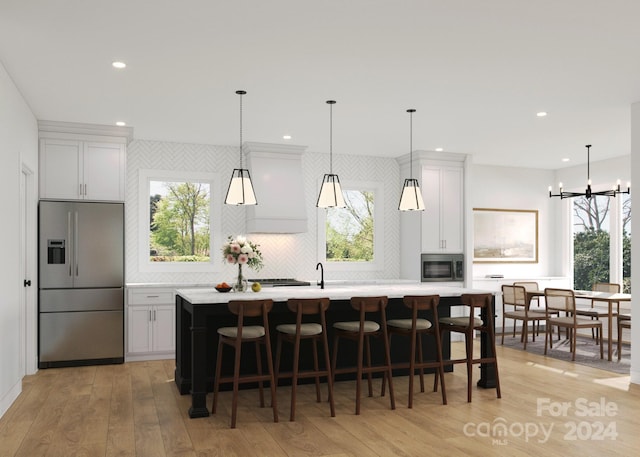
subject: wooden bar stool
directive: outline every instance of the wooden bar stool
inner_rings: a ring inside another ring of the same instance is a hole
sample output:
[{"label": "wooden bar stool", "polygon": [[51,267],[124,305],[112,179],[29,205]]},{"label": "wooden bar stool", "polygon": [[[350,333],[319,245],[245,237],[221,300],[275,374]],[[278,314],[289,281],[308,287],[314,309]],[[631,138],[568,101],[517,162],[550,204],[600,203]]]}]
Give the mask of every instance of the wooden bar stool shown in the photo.
[{"label": "wooden bar stool", "polygon": [[[404,305],[412,310],[412,317],[408,319],[394,319],[387,321],[387,327],[390,346],[393,334],[411,338],[409,363],[393,364],[393,368],[409,368],[409,381],[408,408],[412,408],[413,402],[414,380],[415,370],[419,370],[421,392],[425,392],[424,383],[424,368],[436,368],[434,383],[434,393],[437,389],[437,380],[439,376],[442,387],[442,403],[447,405],[442,352],[442,341],[438,325],[433,325],[431,321],[418,317],[418,311],[431,311],[433,322],[438,322],[438,315],[437,308],[440,299],[439,295],[430,295],[426,296],[404,296],[403,301]],[[436,351],[436,360],[424,362],[423,357],[422,335],[432,335],[435,341]],[[416,345],[418,359],[416,362]]]},{"label": "wooden bar stool", "polygon": [[[467,392],[468,402],[472,401],[472,364],[486,364],[490,363],[495,365],[495,378],[496,382],[497,398],[501,398],[501,396],[495,340],[494,327],[494,314],[492,304],[493,297],[492,294],[463,294],[461,297],[461,304],[466,305],[469,309],[469,317],[446,317],[439,320],[440,332],[456,332],[463,333],[465,337],[466,358],[462,359],[450,360],[445,360],[444,364],[466,363],[467,367]],[[473,353],[473,341],[474,331],[485,332],[488,336],[492,356],[486,357],[474,358]],[[484,310],[485,310],[487,318],[486,323],[479,318],[475,316],[476,310]]]},{"label": "wooden bar stool", "polygon": [[[243,383],[258,382],[260,401],[260,406],[264,407],[263,381],[269,381],[271,390],[272,403],[274,422],[278,422],[276,390],[269,333],[268,314],[273,306],[273,300],[267,299],[265,300],[251,300],[247,301],[233,300],[228,303],[229,311],[238,316],[237,327],[223,327],[218,329],[219,338],[215,374],[212,413],[216,414],[218,392],[220,383],[233,383],[231,429],[236,427],[237,406],[239,385]],[[255,353],[257,368],[257,373],[241,375],[240,371],[242,343],[253,343],[255,347]],[[221,377],[222,357],[224,344],[231,347],[235,350],[234,372],[232,377]],[[268,374],[263,374],[262,367],[261,345],[265,345],[268,370]],[[257,318],[261,317],[262,325],[245,325],[245,318]]]},{"label": "wooden bar stool", "polygon": [[[389,345],[387,332],[386,311],[388,299],[385,295],[376,297],[352,297],[350,301],[351,306],[359,312],[359,321],[353,321],[337,322],[333,323],[334,333],[333,353],[331,370],[333,375],[345,373],[356,373],[356,405],[355,414],[360,415],[361,386],[362,375],[366,373],[368,378],[369,396],[373,396],[371,374],[375,372],[384,372],[388,378],[391,409],[395,409],[395,403]],[[357,342],[357,367],[336,368],[338,348],[338,343],[341,338],[349,339]],[[384,364],[373,366],[371,362],[370,337],[375,337],[382,340],[384,348]],[[378,313],[380,324],[374,321],[366,320],[366,313]],[[366,344],[366,351],[367,365],[363,367],[363,359]]]},{"label": "wooden bar stool", "polygon": [[617,319],[617,332],[618,340],[617,344],[618,348],[618,361],[622,360],[621,359],[622,337],[622,332],[623,328],[631,329],[631,314],[618,314]]},{"label": "wooden bar stool", "polygon": [[[296,394],[298,379],[315,377],[317,402],[321,402],[320,385],[320,377],[324,375],[327,379],[331,417],[335,417],[335,410],[333,392],[333,382],[330,367],[330,359],[328,345],[325,312],[330,304],[330,298],[315,298],[311,299],[288,299],[287,304],[288,309],[296,314],[296,324],[281,324],[276,327],[278,333],[277,342],[275,372],[276,382],[283,378],[292,377],[290,421],[295,421],[295,414]],[[301,340],[310,340],[312,344],[314,369],[299,372],[300,346]],[[293,373],[280,374],[281,351],[283,341],[293,343]],[[324,370],[319,369],[317,343],[321,341],[324,353]],[[319,315],[320,323],[302,323],[304,315]]]}]

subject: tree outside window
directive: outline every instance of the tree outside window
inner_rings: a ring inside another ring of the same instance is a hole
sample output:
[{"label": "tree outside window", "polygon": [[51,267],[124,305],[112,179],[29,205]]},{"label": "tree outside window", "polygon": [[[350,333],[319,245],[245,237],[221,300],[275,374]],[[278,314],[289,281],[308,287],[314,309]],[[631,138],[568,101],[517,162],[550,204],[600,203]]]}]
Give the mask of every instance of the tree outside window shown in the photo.
[{"label": "tree outside window", "polygon": [[[610,282],[610,237],[609,220],[614,214],[613,198],[601,196],[596,196],[589,199],[582,197],[574,199],[573,204],[574,228],[573,232],[574,254],[574,288],[578,290],[590,290],[595,282]],[[622,233],[613,236],[623,236],[623,287],[625,292],[630,292],[630,274],[631,258],[630,254],[631,240],[631,201],[629,196],[625,195],[614,198],[623,198]]]},{"label": "tree outside window", "polygon": [[150,262],[210,262],[210,230],[209,219],[210,197],[210,183],[191,182],[150,181],[149,186],[150,192],[149,203],[150,225],[149,248]]},{"label": "tree outside window", "polygon": [[326,218],[326,261],[331,262],[372,262],[374,258],[374,192],[361,190],[343,190],[346,208],[328,208]]}]

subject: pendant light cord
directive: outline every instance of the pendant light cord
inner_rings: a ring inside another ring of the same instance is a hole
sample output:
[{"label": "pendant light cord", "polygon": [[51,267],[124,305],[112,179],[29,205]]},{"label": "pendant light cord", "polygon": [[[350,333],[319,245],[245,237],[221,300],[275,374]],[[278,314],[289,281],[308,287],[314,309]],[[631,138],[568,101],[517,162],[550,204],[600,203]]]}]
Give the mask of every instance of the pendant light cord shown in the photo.
[{"label": "pendant light cord", "polygon": [[590,176],[590,149],[591,145],[586,145],[587,149],[587,154],[588,158],[587,165],[587,173],[588,183],[586,184],[589,184]]},{"label": "pendant light cord", "polygon": [[412,120],[413,114],[416,110],[414,109],[408,109],[407,111],[410,115],[410,179],[413,179],[413,148],[412,144],[413,130],[412,126],[413,124]]},{"label": "pendant light cord", "polygon": [[329,100],[325,103],[329,104],[330,108],[330,174],[333,174],[333,170],[332,163],[333,163],[332,156],[332,123],[333,125],[332,118],[332,111],[333,105],[337,102],[333,100]]},{"label": "pendant light cord", "polygon": [[239,126],[240,124],[240,141],[239,145],[240,153],[240,169],[243,169],[243,153],[242,149],[243,139],[243,129],[242,131],[243,118],[242,113],[243,115],[242,104],[242,93],[240,93],[240,114],[239,112],[240,121]]}]

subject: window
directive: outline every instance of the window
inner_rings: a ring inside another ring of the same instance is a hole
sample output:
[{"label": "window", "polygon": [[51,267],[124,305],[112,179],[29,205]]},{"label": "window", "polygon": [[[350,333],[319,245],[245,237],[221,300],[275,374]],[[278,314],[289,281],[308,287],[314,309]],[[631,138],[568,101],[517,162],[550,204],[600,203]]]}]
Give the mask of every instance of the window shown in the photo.
[{"label": "window", "polygon": [[329,269],[348,271],[377,270],[383,268],[383,219],[381,215],[384,208],[381,187],[378,183],[356,182],[345,182],[342,187],[347,208],[329,208],[321,211],[318,219],[319,235],[319,256]]},{"label": "window", "polygon": [[216,192],[219,188],[217,175],[208,173],[178,172],[171,172],[156,170],[140,170],[139,194],[140,271],[219,271],[218,262],[214,262],[210,254],[210,247],[221,243],[220,234],[220,218],[213,210],[221,206],[220,197]]},{"label": "window", "polygon": [[622,283],[624,292],[630,293],[631,287],[630,279],[631,255],[631,200],[630,195],[623,194],[616,197],[595,196],[590,199],[580,197],[573,200],[572,204],[573,218],[574,288],[580,290],[590,290],[595,282],[607,282]]},{"label": "window", "polygon": [[578,197],[573,200],[574,281],[574,290],[591,290],[593,285],[598,282],[609,282],[610,272],[610,240],[609,221],[611,202],[609,197],[601,196],[595,196],[589,199],[585,197]]}]

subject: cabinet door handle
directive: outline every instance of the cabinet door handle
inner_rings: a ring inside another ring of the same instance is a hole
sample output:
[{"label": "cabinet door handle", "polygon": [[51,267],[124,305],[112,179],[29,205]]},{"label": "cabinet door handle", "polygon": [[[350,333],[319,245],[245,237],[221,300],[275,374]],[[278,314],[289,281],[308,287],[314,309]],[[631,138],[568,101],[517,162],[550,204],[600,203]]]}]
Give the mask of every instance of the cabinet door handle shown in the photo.
[{"label": "cabinet door handle", "polygon": [[79,195],[82,196],[83,194],[83,188],[82,184],[79,184]]},{"label": "cabinet door handle", "polygon": [[158,320],[156,318],[156,310],[153,310],[153,321],[154,321]]},{"label": "cabinet door handle", "polygon": [[159,298],[159,295],[148,295],[145,297],[150,298]]},{"label": "cabinet door handle", "polygon": [[153,311],[149,310],[149,321],[152,321],[152,312]]},{"label": "cabinet door handle", "polygon": [[87,184],[84,184],[84,194],[86,197],[87,193]]}]

